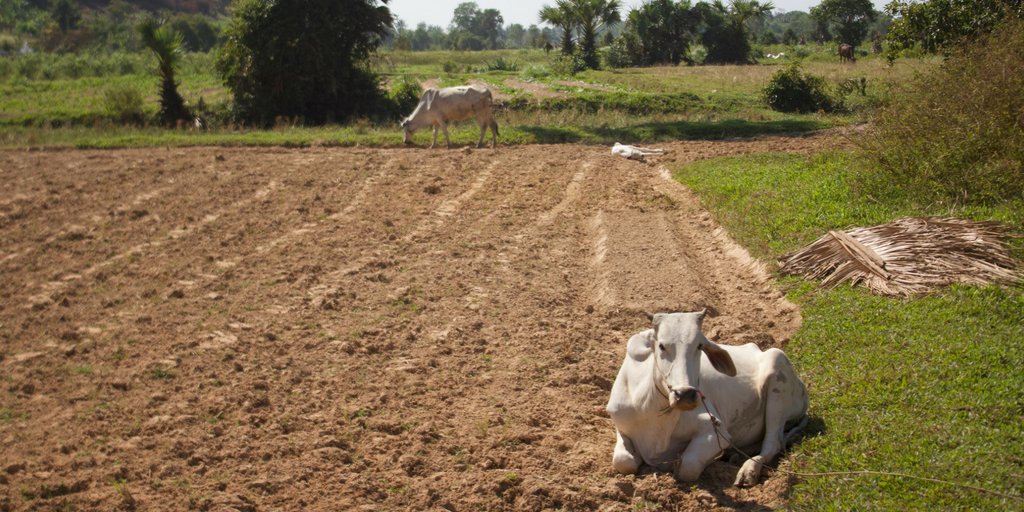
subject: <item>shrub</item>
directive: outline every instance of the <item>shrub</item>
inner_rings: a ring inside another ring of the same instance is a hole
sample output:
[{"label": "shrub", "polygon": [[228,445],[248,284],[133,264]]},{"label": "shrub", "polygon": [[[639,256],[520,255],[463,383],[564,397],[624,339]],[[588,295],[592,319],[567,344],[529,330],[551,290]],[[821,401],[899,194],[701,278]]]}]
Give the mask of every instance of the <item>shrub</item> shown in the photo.
[{"label": "shrub", "polygon": [[0,33],[0,55],[15,53],[20,48],[18,39],[12,34],[4,33]]},{"label": "shrub", "polygon": [[1013,19],[996,28],[991,34],[954,52],[942,65],[916,78],[893,93],[893,101],[875,116],[873,130],[862,143],[876,166],[873,187],[883,190],[899,187],[926,201],[959,204],[981,204],[1024,197],[1024,76],[1024,21]]},{"label": "shrub", "polygon": [[418,82],[402,79],[395,84],[389,92],[387,98],[389,105],[385,110],[389,112],[391,118],[401,117],[410,114],[419,102],[420,97],[422,93],[422,87]]},{"label": "shrub", "polygon": [[112,119],[120,123],[137,124],[142,124],[145,117],[143,95],[138,89],[130,85],[124,84],[113,86],[105,91],[103,103],[105,112]]},{"label": "shrub", "polygon": [[457,73],[461,73],[463,69],[460,65],[449,59],[445,61],[442,65],[442,69],[444,73],[449,74]]},{"label": "shrub", "polygon": [[493,63],[486,62],[483,71],[498,71],[515,72],[519,70],[519,66],[516,61],[506,60],[502,57],[498,57]]},{"label": "shrub", "polygon": [[279,117],[298,117],[307,122],[316,123],[373,115],[383,95],[376,78],[367,68],[368,56],[377,49],[393,23],[390,11],[376,0],[352,0],[344,2],[329,0],[241,0],[233,4],[233,17],[226,31],[226,39],[219,52],[218,71],[233,94],[240,119],[263,125],[270,125]]},{"label": "shrub", "polygon": [[775,73],[763,91],[763,95],[766,102],[773,110],[784,112],[798,112],[802,113],[820,111],[830,112],[836,110],[837,104],[827,93],[825,81],[822,77],[804,73],[799,64],[795,63],[785,68],[780,70]]},{"label": "shrub", "polygon": [[620,37],[612,43],[604,54],[604,64],[610,68],[621,68],[630,67],[637,65],[636,60],[630,50],[628,42],[625,37]]},{"label": "shrub", "polygon": [[572,76],[587,69],[587,65],[580,53],[576,52],[571,55],[559,55],[552,60],[550,67],[552,73],[562,76]]},{"label": "shrub", "polygon": [[524,68],[521,73],[521,77],[525,79],[536,80],[550,76],[551,72],[546,66],[541,65],[539,66],[532,65]]}]

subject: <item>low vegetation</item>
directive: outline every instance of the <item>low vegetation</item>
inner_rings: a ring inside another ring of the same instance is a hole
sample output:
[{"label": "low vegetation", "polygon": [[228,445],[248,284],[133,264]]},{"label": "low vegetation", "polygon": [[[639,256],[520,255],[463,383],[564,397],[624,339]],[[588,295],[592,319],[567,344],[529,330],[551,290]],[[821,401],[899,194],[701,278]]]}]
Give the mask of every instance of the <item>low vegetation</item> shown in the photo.
[{"label": "low vegetation", "polygon": [[828,91],[825,80],[821,77],[806,73],[802,69],[798,64],[794,64],[776,72],[763,91],[765,101],[772,109],[783,112],[812,112],[819,111],[830,112],[836,110],[838,106],[835,100]]},{"label": "low vegetation", "polygon": [[940,66],[900,86],[898,93],[901,101],[892,102],[882,109],[874,119],[872,136],[865,141],[864,147],[876,170],[874,188],[881,193],[896,186],[912,188],[914,197],[923,203],[982,204],[1024,198],[1024,88],[1024,25],[1023,21],[1015,20],[1001,26],[975,44],[957,51]]}]

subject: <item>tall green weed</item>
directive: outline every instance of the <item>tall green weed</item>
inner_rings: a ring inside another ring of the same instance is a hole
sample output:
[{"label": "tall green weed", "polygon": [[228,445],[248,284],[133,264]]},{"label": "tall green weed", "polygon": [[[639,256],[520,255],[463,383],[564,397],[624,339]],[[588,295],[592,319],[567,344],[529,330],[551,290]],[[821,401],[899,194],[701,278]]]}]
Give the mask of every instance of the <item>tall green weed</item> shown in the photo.
[{"label": "tall green weed", "polygon": [[945,204],[985,204],[1024,197],[1024,46],[1024,20],[1010,20],[985,37],[951,55],[940,67],[921,74],[893,92],[891,103],[874,118],[874,128],[862,143],[872,161],[875,172],[868,177],[869,185],[880,192],[904,188],[921,201]]}]

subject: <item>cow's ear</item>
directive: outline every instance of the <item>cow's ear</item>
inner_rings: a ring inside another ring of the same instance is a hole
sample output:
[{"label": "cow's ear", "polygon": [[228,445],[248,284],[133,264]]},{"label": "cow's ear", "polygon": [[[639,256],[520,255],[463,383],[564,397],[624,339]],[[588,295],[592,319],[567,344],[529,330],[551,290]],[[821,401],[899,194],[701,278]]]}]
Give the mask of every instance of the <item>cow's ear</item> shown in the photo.
[{"label": "cow's ear", "polygon": [[657,328],[666,315],[665,313],[657,313],[649,316],[653,327],[653,328]]},{"label": "cow's ear", "polygon": [[628,342],[627,347],[627,354],[630,359],[640,362],[644,361],[653,353],[654,339],[654,333],[650,330],[646,330],[631,337]]},{"label": "cow's ear", "polygon": [[700,347],[707,356],[715,369],[721,373],[733,377],[736,375],[736,368],[728,352],[709,340],[706,340],[701,343]]}]

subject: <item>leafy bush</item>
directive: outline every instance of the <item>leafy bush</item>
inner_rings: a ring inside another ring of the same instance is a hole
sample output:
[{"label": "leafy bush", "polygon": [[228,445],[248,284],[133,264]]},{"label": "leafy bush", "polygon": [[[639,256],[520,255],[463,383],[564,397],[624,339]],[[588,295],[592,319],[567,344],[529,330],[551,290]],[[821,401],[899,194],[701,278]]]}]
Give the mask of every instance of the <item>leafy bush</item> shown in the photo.
[{"label": "leafy bush", "polygon": [[515,72],[519,70],[519,64],[515,61],[507,60],[502,57],[498,57],[493,63],[489,62],[485,64],[483,71],[500,71]]},{"label": "leafy bush", "polygon": [[448,74],[459,73],[463,72],[463,67],[457,63],[449,59],[445,61],[442,65],[442,69],[444,73]]},{"label": "leafy bush", "polygon": [[220,50],[218,70],[233,94],[240,120],[264,125],[273,124],[278,117],[300,118],[306,122],[319,123],[376,114],[382,95],[377,79],[366,67],[369,55],[378,48],[393,23],[390,11],[376,0],[351,0],[344,2],[329,0],[241,0],[234,3],[233,17],[226,31],[226,39]]},{"label": "leafy bush", "polygon": [[18,39],[12,34],[0,33],[0,55],[14,53],[20,48]]},{"label": "leafy bush", "polygon": [[587,64],[579,52],[575,52],[571,55],[560,55],[554,58],[551,63],[550,68],[554,74],[562,76],[572,76],[587,69]]},{"label": "leafy bush", "polygon": [[551,72],[546,66],[538,66],[532,65],[524,68],[521,73],[521,78],[532,80],[536,80],[550,76]]},{"label": "leafy bush", "polygon": [[392,118],[401,117],[410,114],[419,102],[420,97],[422,93],[422,87],[418,82],[401,79],[389,92],[387,98],[389,104],[386,109],[381,109],[390,112]]},{"label": "leafy bush", "polygon": [[106,114],[112,119],[121,123],[134,124],[142,124],[144,120],[145,116],[143,105],[143,95],[138,89],[130,85],[122,84],[110,88],[105,92],[103,103]]},{"label": "leafy bush", "polygon": [[894,93],[893,101],[875,117],[874,129],[863,143],[877,167],[874,185],[877,189],[908,188],[922,200],[958,204],[981,204],[1024,197],[1024,76],[1024,21],[1013,19],[996,28],[991,34],[955,52],[939,67],[918,77]]},{"label": "leafy bush", "polygon": [[773,110],[784,112],[798,112],[803,113],[819,111],[831,112],[837,108],[836,102],[827,94],[825,80],[821,77],[804,73],[799,64],[794,63],[786,68],[780,70],[775,73],[763,91],[763,95],[766,102]]},{"label": "leafy bush", "polygon": [[624,68],[639,65],[638,59],[636,59],[630,49],[629,41],[624,37],[619,37],[612,43],[604,54],[604,64],[610,68]]}]

